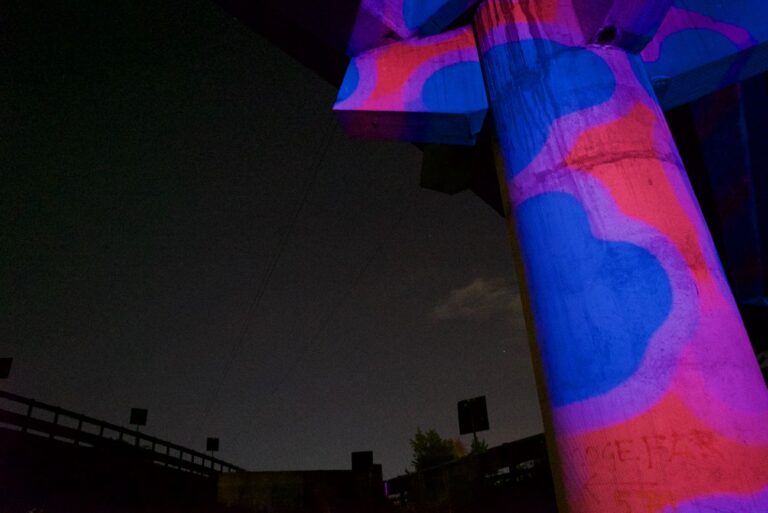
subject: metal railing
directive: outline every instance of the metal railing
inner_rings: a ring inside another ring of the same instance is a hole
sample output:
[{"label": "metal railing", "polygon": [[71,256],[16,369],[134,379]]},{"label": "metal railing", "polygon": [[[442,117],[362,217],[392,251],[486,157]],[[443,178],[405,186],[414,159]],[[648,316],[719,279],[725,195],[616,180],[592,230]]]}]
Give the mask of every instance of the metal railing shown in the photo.
[{"label": "metal railing", "polygon": [[27,434],[72,443],[79,446],[96,447],[131,450],[135,454],[153,462],[170,468],[202,475],[210,476],[225,472],[243,471],[242,468],[205,454],[137,431],[11,393],[0,390],[0,427],[10,427]]},{"label": "metal railing", "polygon": [[410,503],[416,511],[433,511],[428,509],[441,501],[450,501],[454,494],[466,493],[468,489],[474,489],[476,493],[485,493],[493,489],[511,489],[516,487],[529,488],[533,482],[549,486],[550,472],[544,435],[540,434],[491,448],[480,454],[472,455],[430,468],[412,473],[392,478],[385,482],[385,495],[394,505],[403,507]]}]

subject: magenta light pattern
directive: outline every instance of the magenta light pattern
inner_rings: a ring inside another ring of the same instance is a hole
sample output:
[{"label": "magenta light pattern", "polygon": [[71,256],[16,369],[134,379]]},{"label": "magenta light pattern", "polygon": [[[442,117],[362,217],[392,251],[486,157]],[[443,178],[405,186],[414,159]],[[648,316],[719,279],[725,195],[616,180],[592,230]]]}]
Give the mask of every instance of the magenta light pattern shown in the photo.
[{"label": "magenta light pattern", "polygon": [[369,51],[352,59],[338,95],[334,108],[348,132],[354,135],[434,143],[473,144],[482,126],[487,109],[487,101],[475,41],[470,27],[464,27],[453,31],[430,37],[399,42]]},{"label": "magenta light pattern", "polygon": [[[465,143],[474,141],[473,137],[466,138],[466,127],[462,120],[423,116],[434,108],[437,115],[448,105],[450,114],[461,109],[474,120],[473,128],[484,120],[484,86],[471,28],[467,27],[446,34],[418,39],[420,33],[407,23],[404,14],[406,6],[403,0],[384,2],[380,0],[363,6],[358,16],[358,28],[370,39],[364,49],[379,47],[357,55],[351,62],[335,108],[348,113],[346,119],[351,120],[354,110],[367,113],[371,111],[410,114],[426,127],[424,133],[402,128],[409,123],[405,116],[384,123],[384,128],[372,126],[371,117],[365,114],[347,124],[353,135],[408,139],[414,136],[418,142],[456,143],[457,133]],[[761,0],[746,0],[736,3],[717,0],[678,0],[672,7],[653,38],[640,55],[663,108],[669,108],[695,99],[764,70],[768,57],[766,46],[768,35],[768,2]],[[428,78],[441,69],[450,66],[444,77],[436,77],[428,94],[430,101],[423,101],[421,93]],[[574,22],[560,27],[566,40],[581,32],[581,24]],[[421,13],[441,11],[428,1]],[[585,41],[593,39],[594,34],[580,35]],[[460,3],[465,8],[476,2],[467,0]],[[442,138],[439,130],[445,130],[451,135]],[[449,2],[436,2],[444,9]],[[580,15],[573,12],[574,20]]]},{"label": "magenta light pattern", "polygon": [[569,2],[553,0],[519,1],[489,0],[480,7],[476,20],[481,56],[505,168],[508,189],[525,268],[569,511],[579,513],[702,513],[706,512],[757,513],[768,509],[768,394],[709,235],[640,58],[615,48],[581,43],[577,18]]},{"label": "magenta light pattern", "polygon": [[768,2],[761,0],[743,0],[736,2],[724,2],[717,0],[677,0],[669,11],[655,36],[641,54],[647,70],[654,81],[662,104],[666,108],[677,106],[764,71],[768,60]]},{"label": "magenta light pattern", "polygon": [[362,0],[357,15],[354,28],[348,46],[348,52],[352,57],[365,51],[397,41],[422,36],[437,34],[447,27],[458,17],[473,5],[478,0]]}]

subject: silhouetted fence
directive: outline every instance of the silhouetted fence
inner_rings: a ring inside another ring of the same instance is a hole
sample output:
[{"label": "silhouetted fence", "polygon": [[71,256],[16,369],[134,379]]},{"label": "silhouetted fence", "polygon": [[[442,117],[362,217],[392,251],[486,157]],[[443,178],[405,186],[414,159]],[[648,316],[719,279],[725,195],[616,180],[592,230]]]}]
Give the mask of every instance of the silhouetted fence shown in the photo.
[{"label": "silhouetted fence", "polygon": [[538,435],[490,448],[485,452],[469,456],[438,466],[393,478],[385,482],[385,493],[391,503],[405,513],[506,513],[510,511],[535,511],[539,513],[556,513],[556,505],[544,435]]},{"label": "silhouetted fence", "polygon": [[137,451],[143,457],[153,462],[170,468],[202,475],[211,476],[223,472],[236,472],[244,469],[203,453],[120,426],[0,390],[0,427],[10,427],[33,436],[40,436],[88,447],[107,447]]}]

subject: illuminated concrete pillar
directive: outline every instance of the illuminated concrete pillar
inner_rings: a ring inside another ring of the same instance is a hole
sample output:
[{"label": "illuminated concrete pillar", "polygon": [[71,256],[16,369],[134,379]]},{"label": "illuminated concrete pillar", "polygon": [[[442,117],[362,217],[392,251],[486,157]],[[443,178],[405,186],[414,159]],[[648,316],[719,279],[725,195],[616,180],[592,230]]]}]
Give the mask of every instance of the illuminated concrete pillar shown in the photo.
[{"label": "illuminated concrete pillar", "polygon": [[562,508],[575,513],[641,513],[768,512],[768,394],[710,237],[640,57],[610,45],[617,35],[611,26],[599,33],[596,44],[585,45],[574,8],[569,2],[489,0],[481,4],[475,19],[475,31],[501,155],[500,161],[528,293],[547,427],[556,445]]}]

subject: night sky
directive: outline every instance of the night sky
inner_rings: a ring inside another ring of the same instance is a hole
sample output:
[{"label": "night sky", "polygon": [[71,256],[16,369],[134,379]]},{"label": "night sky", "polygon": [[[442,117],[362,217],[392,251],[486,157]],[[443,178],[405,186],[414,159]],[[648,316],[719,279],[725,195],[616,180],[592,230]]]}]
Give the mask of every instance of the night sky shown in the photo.
[{"label": "night sky", "polygon": [[482,434],[491,446],[542,431],[509,245],[502,218],[470,192],[449,196],[418,188],[421,152],[409,144],[351,140],[340,131],[331,111],[336,90],[210,2],[202,0],[131,0],[48,2],[4,1],[0,30],[0,176],[0,356],[14,356],[14,367],[4,389],[119,424],[127,424],[130,407],[149,408],[147,433],[201,450],[207,435],[221,437],[221,458],[254,470],[348,468],[350,451],[373,450],[387,477],[402,473],[412,458],[408,441],[418,426],[457,437],[456,401],[486,394],[492,431]]}]

